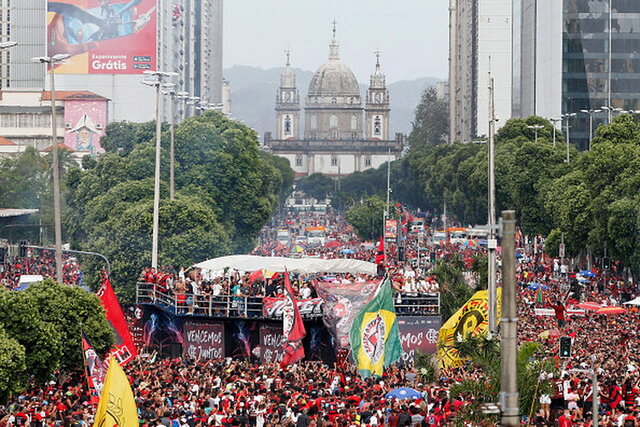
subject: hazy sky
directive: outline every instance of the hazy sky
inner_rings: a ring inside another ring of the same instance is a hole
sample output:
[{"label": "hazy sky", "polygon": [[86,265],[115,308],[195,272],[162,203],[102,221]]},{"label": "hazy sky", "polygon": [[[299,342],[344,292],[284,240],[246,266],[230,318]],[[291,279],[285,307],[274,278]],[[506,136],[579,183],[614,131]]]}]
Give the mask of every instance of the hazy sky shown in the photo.
[{"label": "hazy sky", "polygon": [[375,65],[374,50],[380,49],[382,67],[387,76],[387,82],[430,76],[442,78],[447,78],[448,36],[448,0],[224,0],[224,68],[236,65],[249,65],[267,68],[282,66],[284,62],[284,52],[288,45],[292,52],[291,60],[294,67],[314,71],[327,60],[333,19],[337,21],[337,38],[340,45],[341,58],[354,72],[360,82],[365,84]]}]

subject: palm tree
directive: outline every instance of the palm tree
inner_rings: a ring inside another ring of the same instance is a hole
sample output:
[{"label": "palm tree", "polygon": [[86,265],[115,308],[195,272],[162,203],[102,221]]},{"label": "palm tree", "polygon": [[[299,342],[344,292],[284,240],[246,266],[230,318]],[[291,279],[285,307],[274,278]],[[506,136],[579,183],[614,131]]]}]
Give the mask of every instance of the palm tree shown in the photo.
[{"label": "palm tree", "polygon": [[[497,403],[500,389],[500,344],[497,338],[491,338],[487,336],[468,336],[454,345],[460,356],[468,360],[466,364],[462,369],[466,372],[479,374],[480,378],[476,377],[467,379],[455,384],[451,388],[451,398],[465,397],[468,402],[455,416],[456,423],[461,422],[471,422],[475,425],[494,425],[498,420],[496,415],[484,414],[479,406],[484,403]],[[550,381],[540,379],[549,377],[544,373],[555,373],[556,369],[554,361],[547,358],[543,358],[540,344],[532,342],[525,342],[520,345],[517,357],[517,366],[520,414],[529,416],[537,410],[539,405],[539,396],[543,393],[551,393],[552,385]]]}]

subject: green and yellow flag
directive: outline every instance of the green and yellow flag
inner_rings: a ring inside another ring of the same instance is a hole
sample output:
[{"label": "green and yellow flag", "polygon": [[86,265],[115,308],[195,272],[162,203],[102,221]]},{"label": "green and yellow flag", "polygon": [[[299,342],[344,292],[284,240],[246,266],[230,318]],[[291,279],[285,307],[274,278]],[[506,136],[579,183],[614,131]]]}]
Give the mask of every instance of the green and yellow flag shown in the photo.
[{"label": "green and yellow flag", "polygon": [[382,376],[384,368],[401,358],[402,348],[399,335],[390,280],[386,278],[379,287],[377,293],[371,301],[365,305],[355,318],[350,333],[350,342],[353,356],[361,377],[365,378],[373,375]]},{"label": "green and yellow flag", "polygon": [[125,373],[112,355],[109,360],[109,367],[105,379],[100,399],[95,416],[94,427],[110,427],[114,426],[125,427],[138,427],[139,425],[137,410],[133,393],[127,377]]},{"label": "green and yellow flag", "polygon": [[[461,366],[465,361],[459,357],[456,349],[454,348],[455,342],[465,339],[469,334],[474,335],[485,335],[488,331],[488,290],[477,291],[455,314],[450,317],[440,329],[438,337],[437,348],[437,357],[442,368],[445,369]],[[501,288],[497,288],[497,321],[499,321],[501,314]]]}]

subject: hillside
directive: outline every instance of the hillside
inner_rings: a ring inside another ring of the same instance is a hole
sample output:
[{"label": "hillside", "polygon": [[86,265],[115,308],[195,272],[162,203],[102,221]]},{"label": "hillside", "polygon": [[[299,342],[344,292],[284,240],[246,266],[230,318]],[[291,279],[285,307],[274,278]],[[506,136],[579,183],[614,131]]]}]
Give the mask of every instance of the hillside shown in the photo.
[{"label": "hillside", "polygon": [[[274,108],[276,93],[280,79],[281,68],[263,69],[250,66],[235,66],[224,70],[225,79],[229,81],[231,86],[232,106],[232,116],[237,119],[242,120],[258,131],[261,138],[265,131],[273,132],[275,117]],[[396,132],[409,133],[414,116],[414,111],[423,90],[441,80],[433,77],[424,77],[419,79],[394,82],[389,85],[391,101],[391,136]],[[299,92],[303,101],[309,84],[314,72],[295,69]],[[366,85],[361,84],[361,92],[364,96]]]}]

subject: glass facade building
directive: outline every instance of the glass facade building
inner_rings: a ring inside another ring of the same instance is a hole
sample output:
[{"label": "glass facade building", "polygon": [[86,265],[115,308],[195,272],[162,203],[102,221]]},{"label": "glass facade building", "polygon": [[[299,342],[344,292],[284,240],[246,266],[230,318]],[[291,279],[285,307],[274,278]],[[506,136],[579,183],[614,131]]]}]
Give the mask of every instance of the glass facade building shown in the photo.
[{"label": "glass facade building", "polygon": [[514,16],[514,91],[517,96],[513,99],[514,114],[521,117],[536,115],[548,118],[558,118],[560,114],[578,113],[569,120],[571,142],[583,150],[589,147],[589,115],[581,110],[603,110],[593,114],[593,129],[623,111],[640,110],[640,0],[563,0],[556,3],[536,0],[515,0],[519,5],[520,16]]},{"label": "glass facade building", "polygon": [[[565,0],[563,14],[563,56],[562,107],[563,112],[574,112],[578,113],[582,110],[604,110],[594,114],[593,121],[594,128],[608,120],[609,112],[602,106],[627,111],[640,109],[640,0]],[[579,114],[572,122],[571,139],[582,149],[588,148],[589,136],[589,114]]]}]

